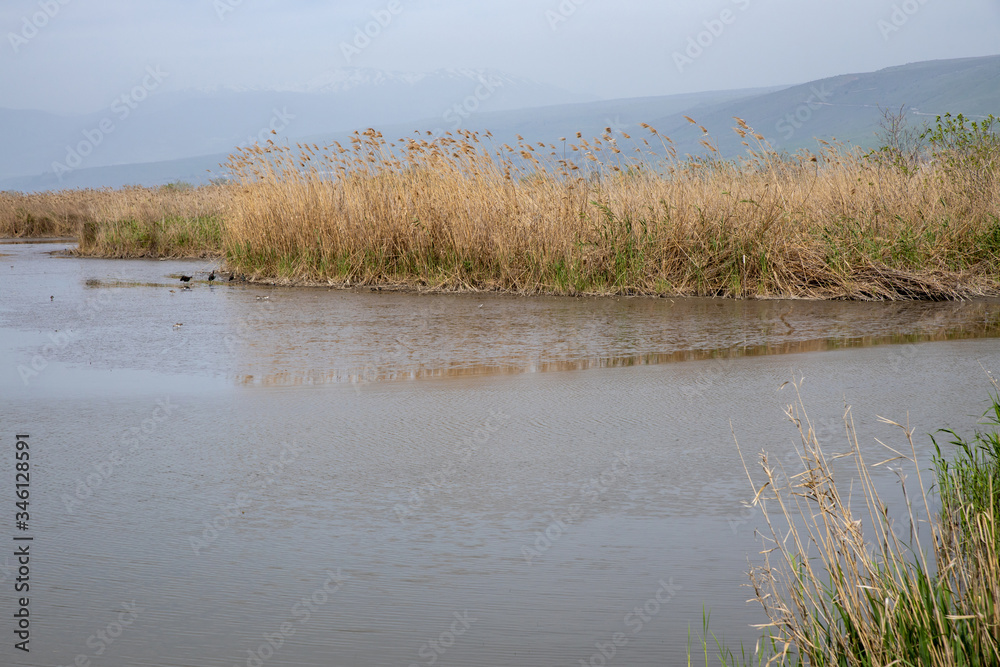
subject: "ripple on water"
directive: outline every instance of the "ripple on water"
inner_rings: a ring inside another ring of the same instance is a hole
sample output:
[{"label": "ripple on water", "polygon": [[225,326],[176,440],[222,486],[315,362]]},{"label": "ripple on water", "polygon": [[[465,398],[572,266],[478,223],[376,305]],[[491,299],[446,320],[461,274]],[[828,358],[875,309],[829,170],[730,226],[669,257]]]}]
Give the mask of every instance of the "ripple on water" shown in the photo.
[{"label": "ripple on water", "polygon": [[[697,629],[706,605],[725,636],[753,643],[757,618],[743,587],[747,555],[756,554],[755,520],[743,513],[750,487],[734,446],[734,431],[748,457],[764,447],[786,458],[796,438],[780,411],[793,398],[778,386],[799,371],[816,425],[834,443],[845,399],[853,404],[864,446],[898,437],[874,415],[911,419],[917,435],[945,426],[964,429],[976,422],[989,387],[981,367],[994,368],[1000,356],[995,337],[999,307],[990,301],[949,304],[869,304],[631,299],[563,299],[288,290],[196,284],[192,291],[170,291],[170,275],[208,270],[207,262],[108,262],[44,256],[47,246],[3,247],[15,267],[0,301],[2,366],[10,369],[40,351],[54,330],[78,332],[73,343],[52,351],[48,366],[28,388],[5,374],[0,418],[42,443],[37,458],[39,531],[38,640],[60,665],[90,651],[86,639],[115,619],[122,602],[134,600],[145,610],[104,656],[108,664],[223,667],[240,664],[286,621],[297,631],[266,665],[425,664],[420,651],[466,610],[478,619],[439,664],[577,665],[615,632],[630,630],[625,616],[670,581],[674,595],[619,657],[619,665],[681,664],[689,626]],[[305,621],[292,610],[339,569],[350,579]],[[146,433],[142,427],[167,395],[177,410]],[[120,451],[135,428],[144,436]],[[91,476],[111,460],[110,475]],[[0,663],[14,662],[5,643]],[[241,493],[248,501],[227,513]],[[877,482],[895,492],[891,477]]]}]

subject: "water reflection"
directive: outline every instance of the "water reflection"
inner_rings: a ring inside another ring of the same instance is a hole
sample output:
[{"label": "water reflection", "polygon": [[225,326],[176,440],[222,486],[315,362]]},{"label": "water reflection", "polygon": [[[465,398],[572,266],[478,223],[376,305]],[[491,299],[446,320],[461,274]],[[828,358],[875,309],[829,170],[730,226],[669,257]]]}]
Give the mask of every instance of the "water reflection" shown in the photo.
[{"label": "water reflection", "polygon": [[[101,261],[47,255],[55,246],[5,246],[0,315],[0,421],[44,444],[33,461],[43,473],[31,503],[42,519],[41,576],[31,593],[43,664],[78,664],[80,656],[114,666],[202,667],[259,664],[247,656],[287,621],[299,621],[291,610],[340,568],[350,579],[265,661],[268,667],[427,664],[419,652],[466,610],[479,620],[439,663],[475,667],[576,665],[593,657],[595,644],[629,628],[624,617],[672,581],[678,594],[614,658],[620,666],[685,664],[688,627],[697,630],[705,609],[728,641],[754,646],[762,619],[743,588],[747,558],[759,552],[758,517],[744,506],[751,493],[733,435],[746,453],[766,449],[785,462],[794,460],[794,434],[781,419],[789,391],[776,391],[795,371],[811,378],[805,389],[812,421],[822,442],[839,443],[844,400],[852,401],[862,441],[899,442],[875,414],[906,420],[917,435],[947,426],[966,433],[984,411],[989,382],[981,370],[1000,367],[1000,347],[992,340],[918,346],[907,343],[998,335],[998,302],[881,304],[681,299],[585,299],[379,293],[197,283],[183,291],[173,276],[208,271],[209,262]],[[87,640],[115,619],[124,600],[143,607],[142,615],[102,656],[94,656]],[[0,664],[24,664],[11,643],[0,646]],[[849,354],[804,354],[793,360],[764,356],[849,348]],[[893,475],[885,470],[880,482],[906,507]],[[926,436],[916,442],[922,462],[934,451]],[[23,382],[16,369],[36,364],[38,374]],[[546,536],[557,517],[567,528]]]},{"label": "water reflection", "polygon": [[[697,299],[605,301],[565,299],[523,300],[499,299],[488,301],[488,313],[474,296],[419,297],[429,301],[410,321],[394,319],[391,313],[397,304],[393,298],[350,292],[326,297],[340,306],[331,308],[331,324],[317,316],[314,305],[302,305],[314,315],[296,322],[297,294],[285,294],[251,324],[244,318],[233,327],[246,335],[229,339],[241,368],[249,369],[233,379],[243,386],[296,386],[341,383],[354,384],[614,368],[921,343],[1000,336],[1000,304],[992,301],[940,304],[856,304],[840,302],[727,302]],[[352,319],[337,318],[334,313],[347,306],[360,316]],[[453,310],[448,318],[438,317],[442,306]]]}]

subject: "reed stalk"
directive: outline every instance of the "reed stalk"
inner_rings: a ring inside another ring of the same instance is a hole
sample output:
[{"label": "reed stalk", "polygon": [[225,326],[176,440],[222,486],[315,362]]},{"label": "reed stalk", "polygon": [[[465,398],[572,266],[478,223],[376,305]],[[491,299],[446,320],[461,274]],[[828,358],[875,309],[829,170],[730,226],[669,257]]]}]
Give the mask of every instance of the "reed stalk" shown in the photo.
[{"label": "reed stalk", "polygon": [[[751,585],[766,616],[765,636],[752,657],[720,649],[724,664],[827,665],[872,665],[983,666],[1000,664],[1000,529],[1000,486],[996,481],[1000,468],[1000,395],[993,396],[989,433],[978,433],[969,442],[950,432],[958,455],[949,460],[938,446],[932,474],[939,504],[935,504],[918,463],[911,429],[884,418],[882,422],[900,428],[908,446],[898,449],[885,445],[890,457],[871,466],[864,461],[849,408],[844,414],[846,449],[829,456],[820,445],[795,384],[797,402],[786,413],[799,432],[801,470],[786,471],[763,452],[759,460],[762,481],[755,482],[748,467],[747,473],[755,492],[753,504],[762,510],[765,524],[763,562],[750,570]],[[889,467],[898,477],[905,500],[905,520],[898,526],[876,488],[873,471]],[[915,476],[916,490],[909,486],[901,461]],[[852,504],[851,494],[861,498]]]}]

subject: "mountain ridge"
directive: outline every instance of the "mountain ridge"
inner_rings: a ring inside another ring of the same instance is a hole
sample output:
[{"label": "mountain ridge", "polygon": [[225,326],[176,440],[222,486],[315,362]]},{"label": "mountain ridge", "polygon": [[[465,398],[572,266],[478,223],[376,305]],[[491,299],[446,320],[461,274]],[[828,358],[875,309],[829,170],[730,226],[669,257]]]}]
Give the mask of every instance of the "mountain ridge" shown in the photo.
[{"label": "mountain ridge", "polygon": [[[387,136],[398,137],[421,131],[490,130],[499,142],[513,142],[519,134],[531,140],[552,143],[565,136],[598,136],[608,126],[618,133],[640,134],[640,123],[647,122],[672,140],[680,155],[703,152],[701,132],[684,118],[689,115],[710,130],[712,140],[724,157],[733,157],[747,149],[733,131],[734,117],[742,118],[779,150],[817,149],[817,139],[845,141],[863,148],[873,146],[883,110],[905,108],[914,123],[926,122],[945,112],[975,117],[1000,113],[1000,56],[907,63],[866,73],[850,73],[790,86],[584,102],[574,101],[520,108],[517,94],[500,100],[516,86],[504,84],[470,89],[466,85],[490,70],[465,70],[460,88],[419,103],[401,105],[393,94],[357,96],[345,93],[246,92],[216,100],[202,93],[193,98],[203,113],[199,146],[206,150],[170,156],[182,139],[166,130],[185,112],[185,99],[176,97],[171,104],[149,109],[148,125],[159,129],[153,139],[141,137],[140,126],[125,128],[107,141],[144,141],[147,154],[161,157],[143,161],[122,160],[117,164],[88,164],[59,180],[45,166],[13,176],[0,169],[0,188],[33,190],[66,187],[118,186],[127,183],[160,184],[179,179],[199,183],[220,175],[218,166],[235,146],[261,137],[270,138],[271,123],[282,114],[281,100],[291,118],[275,139],[319,143],[345,139],[353,129],[378,128]],[[321,104],[310,110],[298,101],[336,100],[342,127],[330,127],[328,107]],[[231,98],[261,111],[255,117],[231,115],[227,109]],[[30,125],[30,115],[21,115],[21,123],[37,132],[43,121],[55,122],[51,115]],[[50,155],[61,140],[46,137]],[[115,155],[112,147],[105,147],[106,155]]]}]

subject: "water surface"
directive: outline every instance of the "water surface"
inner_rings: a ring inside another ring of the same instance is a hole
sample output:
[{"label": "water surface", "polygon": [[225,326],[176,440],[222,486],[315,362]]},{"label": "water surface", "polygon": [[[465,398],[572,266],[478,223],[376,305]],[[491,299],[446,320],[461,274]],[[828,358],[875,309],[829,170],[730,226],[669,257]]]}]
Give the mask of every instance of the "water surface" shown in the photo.
[{"label": "water surface", "polygon": [[[743,574],[757,550],[756,516],[740,504],[752,495],[732,435],[750,457],[763,446],[788,461],[796,433],[783,419],[792,377],[805,377],[804,393],[824,444],[839,443],[844,400],[850,403],[863,440],[874,453],[874,437],[899,443],[899,434],[875,415],[911,421],[922,455],[930,451],[926,433],[942,427],[969,429],[987,405],[988,371],[998,367],[998,302],[884,304],[680,299],[581,299],[281,289],[206,281],[209,262],[83,260],[50,254],[59,244],[0,246],[0,423],[8,446],[14,433],[31,433],[33,452],[32,652],[26,656],[4,642],[0,662],[16,665],[69,665],[81,654],[95,665],[244,666],[254,651],[269,665],[551,665],[597,664],[616,632],[627,638],[608,664],[667,665],[684,661],[688,629],[700,630],[703,607],[711,610],[714,631],[752,646],[759,617]],[[97,638],[121,618],[122,603],[134,603],[135,617],[111,643]],[[890,473],[879,473],[887,493],[898,493]],[[190,290],[181,289],[180,274],[194,275]]]}]

